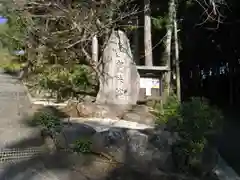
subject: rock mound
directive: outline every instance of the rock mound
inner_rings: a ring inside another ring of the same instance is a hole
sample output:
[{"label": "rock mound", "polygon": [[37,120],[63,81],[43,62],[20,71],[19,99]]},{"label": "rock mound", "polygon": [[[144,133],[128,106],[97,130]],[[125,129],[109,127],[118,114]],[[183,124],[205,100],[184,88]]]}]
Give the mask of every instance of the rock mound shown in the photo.
[{"label": "rock mound", "polygon": [[144,124],[153,125],[155,122],[155,116],[151,113],[149,111],[148,107],[143,105],[138,105],[130,106],[120,105],[110,104],[112,105],[106,104],[99,104],[87,102],[83,102],[79,103],[75,102],[70,102],[62,111],[69,115],[71,117],[77,117],[94,118],[92,117],[101,118],[107,118],[119,120],[120,119],[124,119],[124,120],[136,122]]}]

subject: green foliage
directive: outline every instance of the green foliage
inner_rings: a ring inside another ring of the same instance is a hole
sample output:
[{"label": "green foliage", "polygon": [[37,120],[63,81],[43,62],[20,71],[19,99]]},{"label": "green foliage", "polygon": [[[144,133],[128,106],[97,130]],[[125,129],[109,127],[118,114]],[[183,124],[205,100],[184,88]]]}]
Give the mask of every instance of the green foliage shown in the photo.
[{"label": "green foliage", "polygon": [[155,18],[156,17],[152,17],[152,21],[154,28],[159,29],[157,30],[161,30],[165,28],[166,28],[166,27],[169,23],[169,19],[167,15],[163,16],[165,17],[159,16]]},{"label": "green foliage", "polygon": [[40,111],[34,114],[34,116],[31,123],[33,124],[31,125],[41,126],[42,128],[48,132],[53,133],[60,132],[62,127],[62,125],[60,119],[49,110],[49,112],[47,109]]},{"label": "green foliage", "polygon": [[0,67],[4,69],[6,71],[4,72],[10,73],[14,73],[18,72],[21,68],[21,64],[17,63],[13,63],[15,62],[11,63],[5,64],[0,64]]},{"label": "green foliage", "polygon": [[86,138],[82,138],[78,140],[77,140],[74,145],[73,150],[74,152],[81,153],[91,153],[91,149],[92,141],[91,143],[90,139]]},{"label": "green foliage", "polygon": [[164,105],[163,109],[159,115],[159,123],[165,122],[173,131],[177,131],[182,139],[176,144],[175,152],[176,151],[178,155],[188,157],[187,159],[189,159],[188,166],[191,166],[190,159],[196,158],[199,154],[203,152],[204,149],[207,144],[207,135],[211,133],[216,134],[220,131],[222,126],[223,118],[221,111],[214,107],[210,106],[209,102],[205,99],[200,98],[196,97],[192,98],[188,101],[184,102],[181,104],[177,101],[174,96],[169,98],[169,101]]},{"label": "green foliage", "polygon": [[18,60],[15,56],[11,55],[8,49],[4,48],[3,48],[1,49],[0,50],[0,67],[4,69],[7,72],[18,72],[20,70],[21,66],[21,65],[18,61]]},{"label": "green foliage", "polygon": [[205,142],[204,135],[210,132],[211,131],[219,131],[221,128],[223,118],[221,112],[217,108],[213,107],[211,107],[206,99],[197,98],[193,98],[189,101],[183,103],[180,108],[181,116],[182,117],[181,121],[181,125],[179,128],[179,130],[184,138],[188,140],[193,140],[195,141],[191,143],[194,143]]},{"label": "green foliage", "polygon": [[0,51],[0,65],[3,65],[11,63],[14,59],[14,56],[10,54],[9,50],[6,48],[1,48]]},{"label": "green foliage", "polygon": [[[130,6],[132,0],[121,0],[102,4],[102,2],[76,1],[69,1],[65,3],[57,2],[49,2],[36,0],[20,2],[11,0],[4,2],[1,14],[9,19],[8,26],[10,28],[1,35],[7,40],[5,42],[7,47],[15,45],[14,49],[24,49],[29,56],[27,60],[32,62],[33,66],[37,66],[45,60],[45,64],[60,64],[64,66],[69,66],[84,63],[90,65],[94,65],[91,61],[91,40],[94,34],[100,39],[107,39],[112,28],[116,27],[116,23],[120,22],[131,16],[128,16],[136,10]],[[105,42],[99,44],[101,52],[104,48]],[[39,47],[44,47],[40,52]],[[121,8],[126,5],[126,8]],[[10,42],[17,41],[14,43]]]},{"label": "green foliage", "polygon": [[77,65],[73,67],[72,71],[69,72],[71,73],[70,80],[74,89],[77,91],[85,90],[90,91],[94,88],[93,86],[97,84],[96,75],[92,70],[90,67],[83,65]]},{"label": "green foliage", "polygon": [[172,95],[174,96],[170,96],[167,102],[163,105],[163,109],[160,110],[158,116],[158,123],[167,123],[169,120],[179,118],[180,114],[179,113],[179,107],[180,103],[177,100],[176,96]]},{"label": "green foliage", "polygon": [[10,51],[23,49],[25,51],[24,60],[32,65],[29,67],[26,82],[32,90],[42,90],[50,94],[59,101],[77,97],[85,95],[95,95],[98,84],[95,73],[92,70],[97,68],[96,62],[93,62],[91,56],[91,41],[93,36],[97,36],[99,40],[99,53],[101,56],[106,44],[104,40],[108,39],[111,31],[122,21],[127,21],[135,11],[135,7],[131,6],[131,0],[120,0],[107,3],[83,1],[69,1],[65,3],[52,1],[50,2],[35,0],[22,2],[10,0],[2,2],[0,11],[1,15],[7,18],[9,22],[0,28],[0,40],[3,47],[7,47]]},{"label": "green foliage", "polygon": [[0,27],[0,41],[2,46],[7,48],[11,51],[17,50],[21,50],[24,46],[26,37],[26,30],[27,25],[23,20],[21,17],[21,14],[12,7],[11,4],[12,0],[4,2],[4,8],[2,8],[0,12],[2,16],[3,16],[8,19],[7,23],[5,24],[1,24]]},{"label": "green foliage", "polygon": [[185,0],[186,7],[189,8],[193,6],[194,6],[194,5],[196,2],[192,0],[187,0],[186,2]]},{"label": "green foliage", "polygon": [[51,65],[53,66],[47,65],[49,66],[44,66],[45,68],[41,67],[37,70],[38,74],[36,75],[32,81],[29,78],[29,87],[46,91],[51,93],[53,97],[58,98],[56,99],[60,101],[70,97],[75,97],[77,98],[84,93],[85,95],[90,94],[95,94],[96,92],[96,86],[98,85],[98,81],[96,79],[96,75],[90,67],[85,65],[76,65],[71,68],[66,68],[60,65]]}]

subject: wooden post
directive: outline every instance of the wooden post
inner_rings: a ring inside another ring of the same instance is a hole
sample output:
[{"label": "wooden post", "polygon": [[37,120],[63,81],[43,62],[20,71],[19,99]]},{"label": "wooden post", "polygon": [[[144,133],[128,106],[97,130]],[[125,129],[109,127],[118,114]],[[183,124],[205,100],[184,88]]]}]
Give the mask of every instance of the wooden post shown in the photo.
[{"label": "wooden post", "polygon": [[94,62],[98,62],[98,40],[96,35],[95,35],[92,40],[92,59]]},{"label": "wooden post", "polygon": [[135,24],[136,28],[134,32],[133,39],[134,37],[134,58],[136,65],[140,65],[139,49],[139,30],[138,25],[139,27],[139,20],[137,15],[135,18],[134,26]]},{"label": "wooden post", "polygon": [[148,66],[153,66],[152,48],[151,31],[151,15],[150,4],[150,0],[144,0],[144,38],[145,54],[145,65]]}]

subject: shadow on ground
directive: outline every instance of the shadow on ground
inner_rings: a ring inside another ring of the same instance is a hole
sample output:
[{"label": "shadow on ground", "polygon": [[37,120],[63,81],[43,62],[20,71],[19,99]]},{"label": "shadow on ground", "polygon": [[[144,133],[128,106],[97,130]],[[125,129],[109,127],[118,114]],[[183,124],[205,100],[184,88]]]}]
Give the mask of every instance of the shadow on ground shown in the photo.
[{"label": "shadow on ground", "polygon": [[[129,167],[126,162],[130,161],[127,156],[123,163],[110,162],[110,161],[98,155],[88,154],[78,154],[70,152],[64,151],[42,151],[41,153],[35,154],[25,160],[22,160],[17,162],[4,165],[2,170],[0,174],[0,180],[47,180],[45,179],[54,180],[127,180],[155,180],[159,179],[164,180],[177,180],[179,179],[178,175],[165,173],[159,174],[154,174],[147,171],[141,169],[137,169]],[[40,148],[45,147],[46,143],[43,139],[39,133],[39,136],[34,137],[18,142],[7,147],[7,148],[14,149],[18,148],[21,153],[21,147],[24,152],[24,148]],[[76,132],[76,130],[84,136],[92,134],[96,131],[91,127],[85,124],[77,123],[73,125],[73,131]],[[51,111],[56,115],[66,117],[66,115],[61,113],[53,107],[47,109]],[[23,122],[29,125],[29,126],[33,126],[32,117],[23,119]],[[184,179],[194,180],[196,178],[191,177],[187,178],[181,178]],[[216,178],[206,178],[203,180],[212,180]]]},{"label": "shadow on ground", "polygon": [[[104,160],[99,156],[90,154],[88,155],[78,155],[71,152],[59,151],[52,152],[48,151],[43,151],[40,153],[32,154],[32,156],[25,159],[19,160],[13,163],[4,163],[2,166],[2,170],[0,174],[0,180],[43,180],[47,179],[56,180],[85,180],[94,179],[98,180],[105,179],[126,179],[126,176],[129,180],[134,179],[149,179],[147,173],[136,172],[135,170],[130,170],[129,167],[125,168],[122,164],[111,163],[108,161]],[[24,152],[24,149],[29,148],[39,148],[41,151],[41,148],[46,146],[44,139],[43,139],[39,133],[39,136],[32,137],[10,145],[5,148],[14,150],[19,148],[19,153]],[[83,135],[87,135],[95,133],[95,130],[91,127],[84,124],[79,124],[77,123],[72,126],[74,127],[73,131],[78,131]],[[48,111],[52,111],[55,115],[67,117],[63,114],[62,114],[54,108],[47,108]],[[29,117],[22,120],[22,121],[30,126],[34,125],[31,121],[33,117]]]}]

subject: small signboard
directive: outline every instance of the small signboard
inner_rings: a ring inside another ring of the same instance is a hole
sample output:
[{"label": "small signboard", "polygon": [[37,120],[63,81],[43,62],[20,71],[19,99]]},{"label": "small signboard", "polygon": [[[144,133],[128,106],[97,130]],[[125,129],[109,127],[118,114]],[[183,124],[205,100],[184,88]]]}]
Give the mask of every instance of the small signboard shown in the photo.
[{"label": "small signboard", "polygon": [[140,88],[142,88],[146,89],[146,94],[147,96],[151,96],[152,92],[151,94],[151,89],[160,89],[160,80],[156,78],[140,78]]}]

